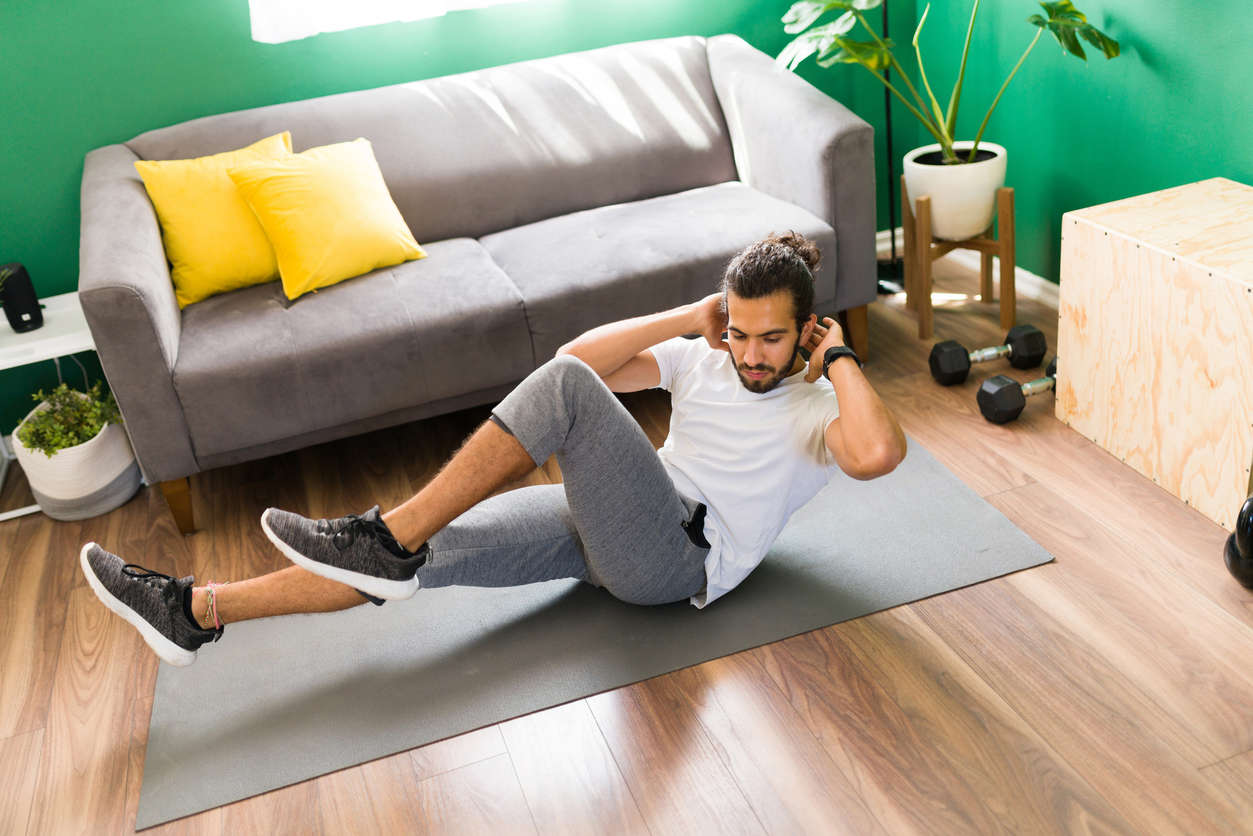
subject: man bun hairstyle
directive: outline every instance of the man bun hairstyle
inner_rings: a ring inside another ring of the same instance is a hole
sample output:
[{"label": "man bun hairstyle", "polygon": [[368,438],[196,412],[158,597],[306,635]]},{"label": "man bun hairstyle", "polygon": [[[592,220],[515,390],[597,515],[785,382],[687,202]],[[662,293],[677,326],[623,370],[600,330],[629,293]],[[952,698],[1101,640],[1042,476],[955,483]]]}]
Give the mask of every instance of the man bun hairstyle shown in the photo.
[{"label": "man bun hairstyle", "polygon": [[722,306],[725,313],[728,292],[746,299],[762,298],[786,289],[792,296],[798,331],[813,311],[814,297],[814,273],[820,264],[821,255],[817,244],[794,231],[781,234],[772,233],[769,237],[748,246],[733,258],[726,269],[722,283]]}]

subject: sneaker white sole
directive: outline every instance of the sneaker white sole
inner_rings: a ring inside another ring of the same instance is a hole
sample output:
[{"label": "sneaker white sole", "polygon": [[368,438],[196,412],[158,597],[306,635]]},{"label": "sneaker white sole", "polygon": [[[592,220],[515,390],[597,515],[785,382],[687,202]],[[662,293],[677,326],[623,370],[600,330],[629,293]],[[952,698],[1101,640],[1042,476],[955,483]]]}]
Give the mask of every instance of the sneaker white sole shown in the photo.
[{"label": "sneaker white sole", "polygon": [[387,600],[402,600],[412,597],[419,587],[419,581],[416,576],[406,581],[394,581],[328,565],[311,559],[300,553],[276,535],[270,527],[267,518],[269,509],[261,514],[261,527],[268,538],[281,553],[298,566],[318,575],[353,587],[372,596]]},{"label": "sneaker white sole", "polygon": [[90,586],[99,599],[112,611],[136,628],[145,641],[160,658],[171,665],[182,667],[192,664],[196,660],[197,652],[184,649],[163,635],[159,631],[123,602],[106,589],[92,568],[87,556],[90,549],[97,544],[90,542],[83,546],[80,552],[80,564]]}]

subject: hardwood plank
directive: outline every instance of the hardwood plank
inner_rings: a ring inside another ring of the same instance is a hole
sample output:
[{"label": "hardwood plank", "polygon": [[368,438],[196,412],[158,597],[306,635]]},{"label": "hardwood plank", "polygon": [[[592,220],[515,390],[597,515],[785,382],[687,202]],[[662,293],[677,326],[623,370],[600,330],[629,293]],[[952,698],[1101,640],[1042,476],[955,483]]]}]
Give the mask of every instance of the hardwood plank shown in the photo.
[{"label": "hardwood plank", "polygon": [[44,747],[40,758],[30,822],[30,832],[118,832],[125,826],[127,776],[132,726],[132,696],[126,692],[135,651],[134,642],[143,642],[133,628],[107,610],[86,586],[72,589],[65,604],[65,633],[58,652],[49,705]]},{"label": "hardwood plank", "polygon": [[985,497],[1035,482],[1019,463],[1013,462],[989,446],[974,448],[969,441],[969,427],[985,423],[976,406],[977,381],[969,380],[961,386],[942,387],[935,383],[928,371],[877,385],[876,391],[894,411],[902,428],[976,493]]},{"label": "hardwood plank", "polygon": [[[0,493],[0,511],[14,510],[34,504],[34,499],[26,488],[26,480],[18,465],[12,462],[6,476],[4,488]],[[24,518],[18,517],[0,522],[0,578],[3,578],[13,560],[18,557],[21,542],[18,537],[18,530]]]},{"label": "hardwood plank", "polygon": [[651,834],[705,832],[725,833],[765,833],[738,784],[720,758],[687,697],[670,676],[663,676],[588,698],[587,702]]},{"label": "hardwood plank", "polygon": [[[3,485],[0,489],[0,511],[9,511],[23,508],[37,503],[29,487],[29,482],[20,464],[10,459],[10,464]],[[16,520],[22,518],[16,518],[0,524],[0,529],[9,524],[16,524]]]},{"label": "hardwood plank", "polygon": [[585,833],[589,832],[648,833],[647,828],[636,803],[585,701],[579,700],[499,724],[536,828],[543,833]]},{"label": "hardwood plank", "polygon": [[[1253,592],[1232,581],[1222,564],[1221,555],[1227,532],[1208,519],[1054,419],[1042,415],[1029,439],[1025,433],[1009,431],[1010,437],[997,441],[1002,454],[1024,467],[1034,479],[1060,495],[1072,497],[1071,503],[1098,519],[1110,520],[1134,546],[1134,559],[1169,568],[1249,625],[1247,602],[1253,599]],[[1026,452],[1028,446],[1036,448],[1033,454]]]},{"label": "hardwood plank", "polygon": [[707,733],[768,833],[874,833],[887,831],[862,798],[861,790],[838,768],[821,743],[764,669],[765,655],[758,648],[673,673],[674,689],[693,705]]},{"label": "hardwood plank", "polygon": [[[843,772],[849,775],[874,814],[891,833],[947,833],[998,832],[1009,828],[1006,819],[1039,818],[1039,807],[1054,802],[1038,798],[1041,789],[1028,783],[1048,768],[1023,760],[1040,757],[1011,712],[980,704],[976,718],[959,714],[976,711],[973,706],[957,707],[951,694],[936,706],[928,705],[869,663],[849,634],[860,631],[863,645],[875,637],[859,624],[877,615],[808,633],[762,648],[768,672]],[[1062,792],[1068,817],[1078,795],[1080,806],[1102,809],[1092,792],[1075,791],[1083,782],[1072,780]],[[936,726],[946,722],[981,729],[979,742],[960,742],[961,731],[947,731]],[[1017,792],[1029,792],[1035,799],[1024,809],[1010,810]],[[974,749],[975,763],[959,762],[961,754],[951,754],[943,747],[956,744],[955,752]],[[989,740],[989,730],[978,725],[981,719],[999,724]],[[1046,799],[1059,794],[1049,779]],[[903,707],[892,694],[904,694]],[[1104,818],[1117,822],[1117,816],[1106,813]]]},{"label": "hardwood plank", "polygon": [[324,832],[322,812],[316,781],[305,781],[235,802],[221,808],[223,819],[222,832],[226,834],[253,833],[279,836],[307,834]]},{"label": "hardwood plank", "polygon": [[[435,834],[464,834],[468,836],[533,833],[537,832],[508,755],[501,755],[454,770],[438,774],[416,784],[417,803],[422,813],[422,821],[416,832]],[[599,832],[596,828],[589,827],[585,832]]]},{"label": "hardwood plank", "polygon": [[[56,524],[41,514],[20,518],[17,535],[18,551],[5,574],[4,584],[0,588],[0,611],[5,614],[5,629],[0,631],[0,669],[5,673],[0,679],[0,738],[10,737],[45,727],[66,616],[66,598],[75,584],[75,574],[79,572],[76,552],[70,557],[52,552]],[[55,536],[59,544],[64,538]]]},{"label": "hardwood plank", "polygon": [[1228,801],[1240,814],[1245,825],[1243,832],[1253,834],[1253,749],[1239,754],[1220,762],[1202,768],[1201,773]]},{"label": "hardwood plank", "polygon": [[1253,747],[1253,675],[1245,661],[1253,657],[1253,628],[1239,621],[1195,589],[1157,566],[1136,563],[1132,547],[1097,521],[1038,483],[991,498],[990,502],[1059,559],[1054,571],[1016,573],[1009,581],[1031,601],[1081,638],[1108,662],[1124,673],[1204,744],[1204,757],[1193,765],[1199,767]]},{"label": "hardwood plank", "polygon": [[11,737],[0,738],[0,785],[6,789],[0,796],[0,833],[13,834],[25,833],[30,815],[35,787],[37,771],[31,766],[40,762],[44,739],[44,729],[40,728]]},{"label": "hardwood plank", "polygon": [[[1148,695],[1071,630],[1018,591],[1008,579],[999,579],[940,595],[911,605],[932,630],[952,646],[979,675],[1136,828],[1144,832],[1193,834],[1233,832],[1239,825],[1233,809],[1191,766],[1205,751],[1191,729],[1182,727]],[[1052,564],[1030,570],[1037,573],[1061,570]]]},{"label": "hardwood plank", "polygon": [[322,817],[322,825],[327,833],[360,834],[392,834],[412,832],[423,826],[415,795],[416,776],[408,753],[400,753],[319,777],[315,781]]},{"label": "hardwood plank", "polygon": [[417,780],[421,780],[503,754],[508,753],[498,725],[493,725],[408,751]]},{"label": "hardwood plank", "polygon": [[838,633],[864,665],[875,673],[875,680],[910,719],[910,726],[918,730],[923,755],[932,770],[951,776],[967,789],[980,811],[964,811],[973,830],[982,832],[992,826],[1012,832],[1090,832],[1131,833],[1136,831],[1077,772],[906,605],[846,623]]}]

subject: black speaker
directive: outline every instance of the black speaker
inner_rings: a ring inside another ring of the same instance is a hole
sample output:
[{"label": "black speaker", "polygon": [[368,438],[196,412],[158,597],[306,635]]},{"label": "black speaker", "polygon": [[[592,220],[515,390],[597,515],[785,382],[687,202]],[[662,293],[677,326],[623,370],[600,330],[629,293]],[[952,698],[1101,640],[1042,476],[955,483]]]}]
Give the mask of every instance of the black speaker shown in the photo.
[{"label": "black speaker", "polygon": [[0,303],[13,330],[20,333],[37,329],[43,325],[43,318],[41,308],[28,273],[21,263],[10,263],[0,267],[0,272],[9,273],[0,290]]}]

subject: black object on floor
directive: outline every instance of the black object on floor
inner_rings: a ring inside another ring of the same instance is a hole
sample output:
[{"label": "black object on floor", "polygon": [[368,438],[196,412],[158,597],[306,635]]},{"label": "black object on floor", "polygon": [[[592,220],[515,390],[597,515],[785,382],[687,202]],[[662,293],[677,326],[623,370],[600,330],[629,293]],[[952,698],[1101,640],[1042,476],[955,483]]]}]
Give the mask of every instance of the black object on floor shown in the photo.
[{"label": "black object on floor", "polygon": [[1227,538],[1224,554],[1226,566],[1233,576],[1245,587],[1253,590],[1253,497],[1247,498],[1238,515],[1234,532]]},{"label": "black object on floor", "polygon": [[997,424],[1005,424],[1017,419],[1025,407],[1027,397],[1053,390],[1056,384],[1058,358],[1054,357],[1047,368],[1045,377],[1022,384],[1005,375],[997,375],[984,381],[981,385],[976,397],[977,403],[984,418],[990,422]]},{"label": "black object on floor", "polygon": [[889,259],[879,260],[877,264],[878,268],[878,285],[877,292],[882,295],[904,293],[904,266],[903,257],[894,257]]},{"label": "black object on floor", "polygon": [[933,380],[944,386],[959,384],[965,381],[973,364],[1007,358],[1013,368],[1024,369],[1037,367],[1042,363],[1047,351],[1047,340],[1045,335],[1033,326],[1025,324],[1012,327],[1004,339],[1003,344],[970,351],[957,341],[947,340],[934,344],[929,356],[929,367]]}]

